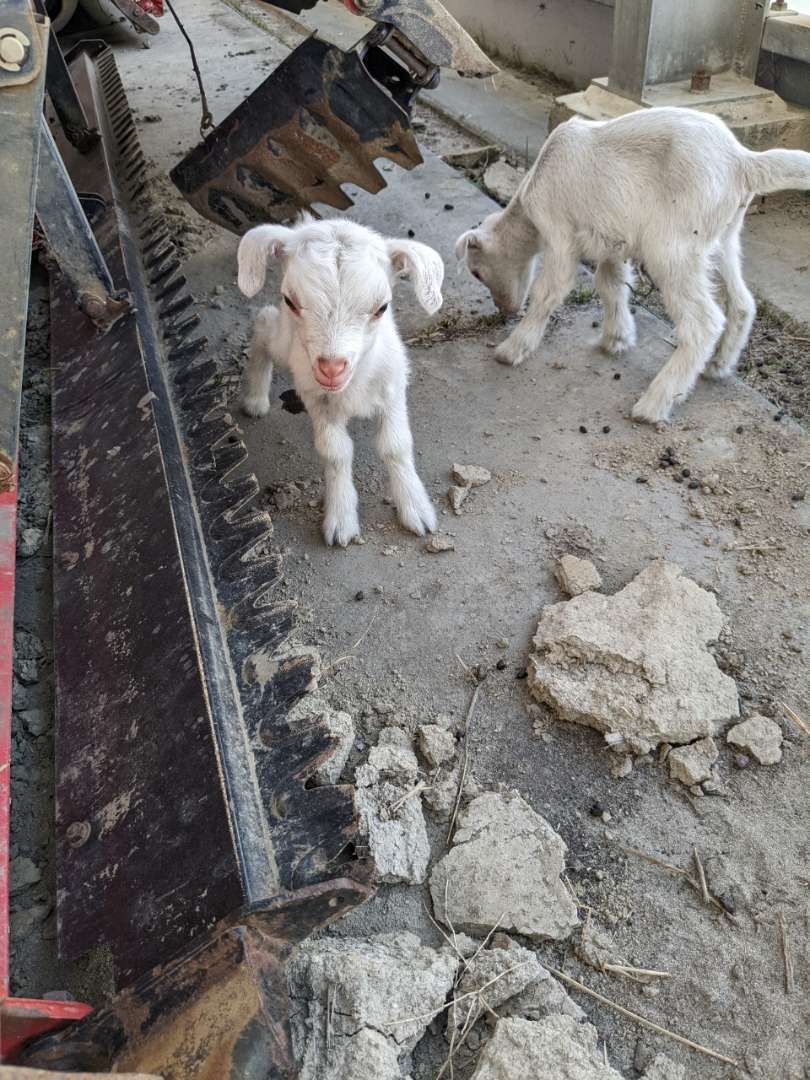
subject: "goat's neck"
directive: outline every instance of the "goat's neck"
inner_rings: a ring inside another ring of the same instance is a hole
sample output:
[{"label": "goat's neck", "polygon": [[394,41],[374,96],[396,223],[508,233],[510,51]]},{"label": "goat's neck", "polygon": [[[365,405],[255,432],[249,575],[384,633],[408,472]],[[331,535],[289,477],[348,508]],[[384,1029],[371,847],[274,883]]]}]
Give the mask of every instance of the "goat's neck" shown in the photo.
[{"label": "goat's neck", "polygon": [[518,193],[512,199],[503,211],[497,225],[497,231],[500,238],[510,251],[517,253],[522,253],[528,256],[534,254],[541,248],[541,236],[535,224],[530,218],[520,202]]}]

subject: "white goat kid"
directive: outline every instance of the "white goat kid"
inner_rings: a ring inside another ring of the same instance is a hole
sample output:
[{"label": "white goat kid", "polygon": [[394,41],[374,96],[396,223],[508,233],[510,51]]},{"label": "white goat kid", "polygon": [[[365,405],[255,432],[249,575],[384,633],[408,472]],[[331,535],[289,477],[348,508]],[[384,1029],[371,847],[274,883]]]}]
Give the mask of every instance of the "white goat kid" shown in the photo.
[{"label": "white goat kid", "polygon": [[392,284],[396,277],[410,277],[421,306],[431,314],[440,309],[444,264],[434,249],[414,241],[384,238],[364,227],[344,220],[306,221],[294,226],[266,225],[251,229],[241,240],[238,251],[238,284],[245,296],[252,297],[264,286],[268,256],[283,260],[282,307],[266,306],[257,315],[244,380],[242,407],[249,416],[264,416],[270,408],[269,394],[274,362],[287,366],[312,422],[315,446],[323,462],[325,478],[323,534],[327,544],[347,545],[360,534],[356,492],[352,479],[353,444],[346,426],[353,417],[379,418],[377,448],[388,469],[392,495],[402,526],[419,535],[436,528],[436,513],[414,466],[412,437],[407,410],[408,358],[391,311]]},{"label": "white goat kid", "polygon": [[[678,347],[633,409],[633,417],[655,423],[667,419],[674,402],[687,396],[701,373],[718,379],[732,374],[750,331],[756,306],[741,274],[740,235],[746,210],[755,195],[791,188],[810,188],[810,153],[778,149],[757,153],[745,149],[719,118],[689,109],[651,107],[604,123],[574,119],[554,129],[510,204],[458,238],[456,253],[488,288],[503,313],[519,312],[531,288],[528,311],[495,355],[504,364],[519,365],[538,348],[550,316],[571,289],[580,260],[597,263],[595,283],[605,309],[601,348],[616,355],[635,345],[635,326],[629,309],[630,259],[643,266],[658,286],[677,333]],[[532,283],[537,257],[542,249],[543,263]]]}]

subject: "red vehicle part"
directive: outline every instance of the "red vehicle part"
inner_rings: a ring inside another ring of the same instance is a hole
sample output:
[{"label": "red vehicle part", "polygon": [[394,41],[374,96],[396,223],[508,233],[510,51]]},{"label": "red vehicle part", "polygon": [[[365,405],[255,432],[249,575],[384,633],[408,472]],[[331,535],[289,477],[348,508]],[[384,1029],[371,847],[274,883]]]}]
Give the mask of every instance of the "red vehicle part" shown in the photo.
[{"label": "red vehicle part", "polygon": [[10,328],[0,344],[0,368],[5,376],[0,391],[0,1062],[9,1059],[31,1036],[55,1030],[90,1013],[89,1007],[79,1003],[10,998],[9,961],[9,910],[12,670],[14,633],[14,587],[16,550],[18,414],[25,332],[31,242],[48,28],[33,12],[27,0],[4,0],[3,23],[21,32],[33,45],[18,73],[0,72],[0,143],[5,150],[0,161],[0,200],[5,207],[15,207],[15,221],[6,238],[13,249],[0,265],[0,325]]}]

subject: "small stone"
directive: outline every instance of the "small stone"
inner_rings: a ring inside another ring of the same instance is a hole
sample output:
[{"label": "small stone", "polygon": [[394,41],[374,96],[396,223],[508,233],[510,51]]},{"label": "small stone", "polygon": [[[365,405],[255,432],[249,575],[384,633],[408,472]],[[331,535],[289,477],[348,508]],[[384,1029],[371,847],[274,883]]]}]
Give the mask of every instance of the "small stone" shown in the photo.
[{"label": "small stone", "polygon": [[735,766],[739,769],[745,769],[749,767],[751,763],[751,759],[747,755],[740,753],[734,755],[733,759]]},{"label": "small stone", "polygon": [[365,599],[365,594],[363,590],[358,590],[354,596],[354,601],[360,602]]},{"label": "small stone", "polygon": [[36,554],[39,550],[42,544],[44,537],[44,530],[34,527],[30,527],[22,530],[18,539],[17,549],[18,553],[21,558],[29,558]]},{"label": "small stone", "polygon": [[41,879],[41,871],[30,858],[23,856],[18,856],[11,861],[10,868],[10,894],[14,895],[28,887],[38,883]]},{"label": "small stone", "polygon": [[631,775],[633,768],[633,762],[631,756],[625,756],[618,762],[613,764],[610,769],[611,775],[614,779],[621,779]]},{"label": "small stone", "polygon": [[456,485],[449,487],[448,496],[451,508],[456,515],[460,515],[462,505],[466,500],[471,489],[467,486]]},{"label": "small stone", "polygon": [[602,804],[598,801],[594,801],[589,808],[589,814],[594,817],[601,818],[604,812],[604,808]]},{"label": "small stone", "polygon": [[491,472],[482,466],[471,465],[453,464],[452,469],[452,477],[456,484],[466,487],[472,488],[481,486],[487,483],[491,480]]},{"label": "small stone", "polygon": [[456,749],[456,741],[452,732],[445,729],[436,724],[428,724],[420,727],[418,733],[418,744],[420,752],[431,767],[438,767],[452,759]]},{"label": "small stone", "polygon": [[502,671],[506,669],[508,665],[506,660],[502,658],[497,661],[495,666],[497,670]]},{"label": "small stone", "polygon": [[587,591],[602,588],[602,578],[593,563],[588,560],[567,554],[561,557],[555,569],[555,573],[560,586],[567,595],[572,597],[577,596]]},{"label": "small stone", "polygon": [[782,757],[781,745],[783,740],[782,730],[777,723],[761,715],[756,715],[729,729],[726,737],[729,744],[739,747],[763,765],[779,763]]},{"label": "small stone", "polygon": [[51,715],[44,709],[40,708],[24,709],[18,714],[27,732],[34,737],[38,737],[44,734],[49,730],[51,723]]},{"label": "small stone", "polygon": [[644,476],[645,475],[641,475],[636,477],[636,484],[648,484],[648,477]]},{"label": "small stone", "polygon": [[503,649],[504,650],[509,648],[509,640],[503,637],[497,640],[496,645],[499,649]]},{"label": "small stone", "polygon": [[673,748],[667,759],[671,777],[680,781],[687,785],[695,785],[711,778],[711,769],[720,754],[714,741],[711,737],[706,737],[688,745]]},{"label": "small stone", "polygon": [[455,550],[455,542],[449,537],[436,534],[432,534],[424,546],[424,550],[428,553],[435,554],[453,551]]},{"label": "small stone", "polygon": [[691,470],[688,468],[682,468],[681,473],[682,477],[687,478],[691,476]]}]

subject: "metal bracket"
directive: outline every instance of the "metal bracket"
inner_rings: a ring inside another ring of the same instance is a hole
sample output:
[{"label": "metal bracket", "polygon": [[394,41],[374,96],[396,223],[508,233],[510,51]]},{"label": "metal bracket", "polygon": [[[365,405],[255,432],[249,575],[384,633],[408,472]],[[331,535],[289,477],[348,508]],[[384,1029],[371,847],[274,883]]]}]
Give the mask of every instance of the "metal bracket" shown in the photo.
[{"label": "metal bracket", "polygon": [[41,146],[37,192],[37,216],[48,245],[49,255],[69,281],[80,308],[99,329],[106,329],[132,308],[128,293],[114,291],[112,278],[90,227],[79,197],[74,188],[52,136],[44,114],[41,118]]}]

